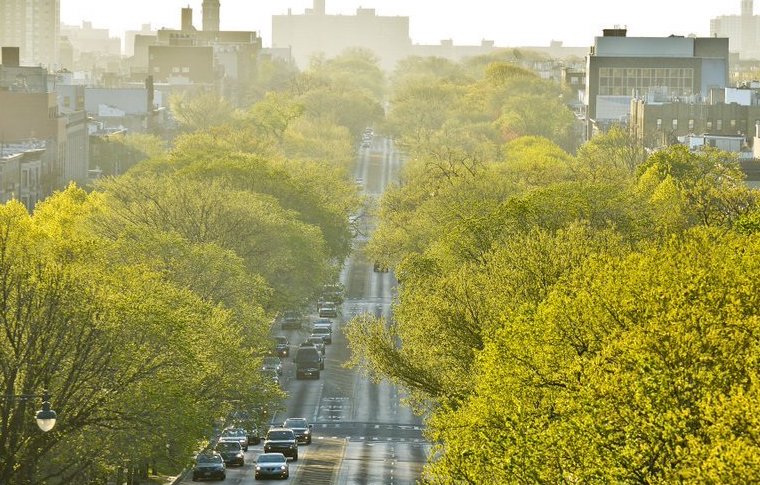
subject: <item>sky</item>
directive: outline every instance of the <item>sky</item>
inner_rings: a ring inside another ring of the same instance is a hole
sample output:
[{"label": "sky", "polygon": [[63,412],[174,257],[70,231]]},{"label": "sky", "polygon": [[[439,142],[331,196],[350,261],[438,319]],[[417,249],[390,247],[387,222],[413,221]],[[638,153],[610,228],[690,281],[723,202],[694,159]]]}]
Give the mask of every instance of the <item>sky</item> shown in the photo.
[{"label": "sky", "polygon": [[[416,44],[437,44],[444,39],[452,39],[456,45],[473,45],[485,40],[494,40],[497,46],[548,46],[552,40],[562,41],[565,46],[587,47],[593,44],[593,38],[601,34],[602,29],[618,25],[627,27],[629,36],[709,35],[710,18],[722,15],[738,15],[741,0],[585,0],[579,2],[557,0],[326,0],[327,14],[353,15],[358,7],[376,9],[378,15],[410,16],[411,39]],[[139,30],[142,24],[149,23],[155,28],[179,28],[181,8],[189,5],[194,11],[194,25],[200,30],[202,0],[61,0],[61,21],[69,25],[81,25],[81,21],[91,21],[94,28],[109,28],[112,36],[122,36],[125,30]],[[249,30],[259,32],[266,47],[271,45],[271,16],[285,14],[291,9],[293,14],[301,14],[313,5],[311,0],[221,0],[221,30]]]}]

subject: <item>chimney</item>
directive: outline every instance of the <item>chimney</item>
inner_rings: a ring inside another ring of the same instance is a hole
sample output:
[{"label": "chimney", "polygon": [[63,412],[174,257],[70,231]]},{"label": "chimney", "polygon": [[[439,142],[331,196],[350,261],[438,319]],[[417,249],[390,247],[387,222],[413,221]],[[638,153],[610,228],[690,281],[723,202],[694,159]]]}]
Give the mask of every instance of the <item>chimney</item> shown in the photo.
[{"label": "chimney", "polygon": [[220,29],[220,4],[219,0],[204,0],[202,4],[202,21],[203,23],[202,27],[203,31],[218,32]]},{"label": "chimney", "polygon": [[189,6],[185,8],[182,8],[181,27],[181,31],[190,31],[194,30],[192,22],[192,16],[193,18],[192,10]]},{"label": "chimney", "polygon": [[324,16],[325,14],[326,7],[325,6],[326,0],[314,0],[313,7],[313,14],[318,15],[320,15]]},{"label": "chimney", "polygon": [[0,64],[7,67],[20,67],[20,47],[2,47],[1,51],[1,55]]}]

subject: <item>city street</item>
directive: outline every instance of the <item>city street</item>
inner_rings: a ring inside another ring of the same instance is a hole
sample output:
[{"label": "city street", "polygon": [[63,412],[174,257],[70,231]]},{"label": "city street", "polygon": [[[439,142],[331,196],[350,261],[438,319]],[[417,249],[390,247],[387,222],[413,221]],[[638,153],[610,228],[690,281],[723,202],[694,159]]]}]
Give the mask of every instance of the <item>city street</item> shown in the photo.
[{"label": "city street", "polygon": [[[325,368],[318,380],[295,380],[295,368],[291,359],[285,359],[282,386],[287,392],[286,410],[275,414],[271,422],[278,425],[288,417],[305,417],[313,424],[313,444],[299,446],[299,461],[290,463],[290,482],[304,484],[413,484],[420,476],[431,446],[423,438],[421,421],[404,405],[402,391],[384,382],[376,384],[354,370],[342,367],[350,356],[342,330],[346,322],[355,316],[367,312],[376,316],[390,316],[395,280],[392,273],[373,272],[373,263],[364,257],[362,249],[368,234],[362,232],[356,237],[354,252],[341,274],[346,296],[341,313],[335,321],[333,344],[327,346]],[[385,188],[398,174],[400,156],[389,139],[375,137],[371,148],[365,148],[360,151],[355,178],[360,181],[369,203],[377,200]],[[254,464],[256,456],[263,451],[263,443],[248,448],[245,467],[228,467],[226,482],[236,484],[254,483]],[[308,337],[308,324],[301,330],[274,329],[273,334],[288,336],[292,348]],[[374,224],[366,210],[358,225],[365,231],[370,231]]]}]

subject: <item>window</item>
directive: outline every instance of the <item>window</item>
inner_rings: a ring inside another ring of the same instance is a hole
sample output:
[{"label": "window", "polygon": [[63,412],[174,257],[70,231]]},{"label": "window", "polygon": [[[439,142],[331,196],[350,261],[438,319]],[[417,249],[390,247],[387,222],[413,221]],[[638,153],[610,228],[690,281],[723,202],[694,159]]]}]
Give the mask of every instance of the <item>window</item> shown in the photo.
[{"label": "window", "polygon": [[732,129],[736,128],[736,121],[737,120],[733,119],[731,120],[730,121],[730,126]]},{"label": "window", "polygon": [[660,118],[659,117],[656,121],[656,126],[657,130],[661,130],[662,128],[662,119]]},{"label": "window", "polygon": [[678,128],[678,121],[675,117],[673,120],[672,118],[672,128],[673,130],[677,130]]},{"label": "window", "polygon": [[720,131],[723,129],[722,125],[723,125],[722,121],[724,120],[720,119],[716,121],[716,128],[719,132]]},{"label": "window", "polygon": [[706,127],[708,131],[712,130],[713,126],[713,124],[712,120],[707,120],[706,125]]},{"label": "window", "polygon": [[690,132],[694,130],[694,119],[689,119],[688,124],[688,128]]}]

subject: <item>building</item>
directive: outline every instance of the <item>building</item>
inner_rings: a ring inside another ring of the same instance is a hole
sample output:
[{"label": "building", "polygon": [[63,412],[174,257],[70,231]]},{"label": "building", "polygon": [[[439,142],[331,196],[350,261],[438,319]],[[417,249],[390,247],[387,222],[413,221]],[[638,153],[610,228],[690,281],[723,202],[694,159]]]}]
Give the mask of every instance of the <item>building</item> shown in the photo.
[{"label": "building", "polygon": [[760,16],[754,15],[753,0],[741,0],[740,9],[740,15],[729,15],[716,17],[710,20],[710,35],[713,37],[724,37],[729,39],[730,47],[730,51],[739,54],[740,59],[744,60],[749,59],[760,60],[760,46],[757,42],[760,37]]},{"label": "building", "polygon": [[159,29],[154,35],[136,34],[134,42],[134,55],[132,62],[132,78],[144,78],[150,74],[155,81],[158,90],[169,93],[198,88],[215,90],[234,104],[242,105],[247,98],[246,91],[248,83],[256,69],[257,60],[262,48],[261,38],[254,31],[219,31],[219,0],[203,0],[203,30],[197,30],[193,24],[193,12],[191,8],[183,8],[181,14],[181,29]]},{"label": "building", "polygon": [[49,69],[57,67],[57,63],[60,23],[60,0],[1,0],[0,5],[0,47],[20,47],[20,64],[26,66],[42,66]]},{"label": "building", "polygon": [[73,64],[62,66],[70,69],[88,69],[90,65],[80,65],[85,61],[93,59],[102,63],[102,59],[114,58],[119,59],[121,56],[121,40],[117,37],[111,37],[108,29],[93,28],[92,22],[83,22],[81,27],[64,25],[60,28],[61,41],[63,44],[65,38],[64,48],[60,55],[62,59],[65,51],[68,58],[68,43],[72,51]]},{"label": "building", "polygon": [[760,121],[760,89],[736,88],[713,89],[705,100],[692,101],[678,100],[650,95],[633,99],[631,103],[630,130],[635,137],[648,148],[656,148],[676,143],[685,137],[696,140],[706,139],[703,144],[724,148],[720,143],[730,139],[732,144],[737,139],[743,140],[743,145],[747,147],[752,141],[756,126]]},{"label": "building", "polygon": [[294,60],[301,70],[308,67],[313,56],[322,54],[328,58],[338,56],[348,48],[354,47],[371,50],[380,60],[380,66],[387,71],[393,70],[397,62],[411,54],[412,45],[409,33],[409,17],[397,16],[378,16],[374,9],[358,8],[355,15],[327,15],[325,9],[325,0],[314,0],[313,8],[308,10],[302,15],[295,15],[289,10],[287,15],[272,15],[272,48],[290,48]]},{"label": "building", "polygon": [[127,57],[132,57],[135,53],[135,39],[137,35],[140,35],[150,37],[156,37],[156,31],[151,29],[151,24],[149,23],[147,24],[142,24],[141,29],[137,31],[133,30],[129,30],[125,32],[124,43],[124,52]]},{"label": "building", "polygon": [[13,199],[21,201],[29,211],[33,210],[35,205],[45,197],[42,180],[44,160],[47,151],[45,142],[30,142],[22,144],[0,144],[0,203],[6,203]]},{"label": "building", "polygon": [[[64,104],[68,103],[64,112],[59,109],[59,96],[52,88],[55,83],[45,67],[20,66],[15,62],[19,57],[18,48],[3,48],[3,63],[0,67],[0,121],[0,151],[7,152],[9,146],[19,147],[16,152],[26,151],[29,146],[36,150],[42,150],[40,158],[39,189],[40,196],[46,196],[71,181],[81,182],[86,180],[89,161],[88,156],[88,139],[86,127],[87,118],[74,92],[60,101]],[[35,200],[37,188],[29,194],[30,200]]]},{"label": "building", "polygon": [[723,89],[727,86],[729,77],[728,38],[658,37],[628,37],[625,29],[605,29],[603,37],[595,37],[595,43],[586,59],[586,74],[585,105],[588,137],[616,123],[626,124],[629,119],[632,99],[656,94],[666,98],[696,102],[707,98],[713,88]]}]

